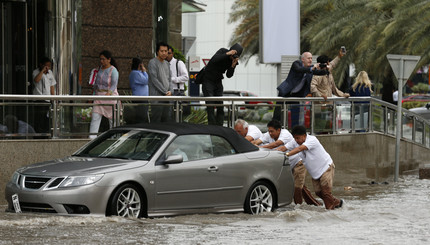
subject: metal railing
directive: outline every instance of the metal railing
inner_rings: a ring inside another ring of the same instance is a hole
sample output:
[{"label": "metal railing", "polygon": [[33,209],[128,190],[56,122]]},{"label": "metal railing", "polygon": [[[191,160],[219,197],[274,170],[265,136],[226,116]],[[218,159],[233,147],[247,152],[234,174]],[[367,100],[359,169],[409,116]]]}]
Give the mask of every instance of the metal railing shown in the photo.
[{"label": "metal railing", "polygon": [[[205,107],[210,106],[220,106],[212,101],[224,101],[222,107],[225,114],[224,126],[233,127],[236,118],[242,118],[266,131],[266,123],[271,120],[275,111],[279,112],[281,122],[286,128],[290,128],[296,124],[304,125],[311,134],[344,134],[374,132],[395,136],[396,131],[397,109],[395,105],[370,97],[330,98],[326,102],[321,98],[310,97],[302,98],[258,97],[213,97],[151,96],[147,97],[139,96],[86,96],[56,95],[52,96],[30,95],[0,95],[0,139],[63,138],[76,138],[89,137],[89,130],[93,100],[117,100],[122,102],[117,104],[101,104],[112,107],[113,112],[113,126],[140,122],[133,119],[142,114],[141,108],[146,107],[149,112],[148,118],[151,119],[151,106],[169,106],[173,114],[171,121],[197,123],[207,123]],[[403,108],[402,115],[402,138],[430,148],[430,122],[418,115]],[[108,129],[102,127],[101,131]]]}]

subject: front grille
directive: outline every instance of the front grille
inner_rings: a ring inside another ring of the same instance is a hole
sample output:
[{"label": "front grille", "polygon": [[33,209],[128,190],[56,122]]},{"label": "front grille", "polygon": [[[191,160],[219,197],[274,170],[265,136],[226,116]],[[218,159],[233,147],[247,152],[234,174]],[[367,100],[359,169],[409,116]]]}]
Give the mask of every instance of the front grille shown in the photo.
[{"label": "front grille", "polygon": [[55,209],[51,207],[51,206],[47,204],[37,203],[30,203],[20,202],[20,206],[22,211],[25,212],[29,212],[48,213],[56,213]]},{"label": "front grille", "polygon": [[47,183],[50,179],[50,178],[41,177],[37,177],[25,176],[24,183],[24,188],[33,189],[38,189],[40,188]]},{"label": "front grille", "polygon": [[61,177],[59,178],[57,178],[49,184],[48,188],[53,188],[58,187],[58,185],[66,178]]}]

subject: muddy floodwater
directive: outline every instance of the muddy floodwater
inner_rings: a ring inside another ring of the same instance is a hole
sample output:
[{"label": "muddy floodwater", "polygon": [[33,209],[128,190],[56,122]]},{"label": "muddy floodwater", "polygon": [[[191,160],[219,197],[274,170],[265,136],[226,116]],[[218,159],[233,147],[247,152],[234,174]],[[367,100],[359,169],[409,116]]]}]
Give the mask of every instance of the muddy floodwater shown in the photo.
[{"label": "muddy floodwater", "polygon": [[324,208],[292,204],[273,213],[253,216],[241,213],[227,214],[191,215],[150,219],[126,219],[115,217],[69,217],[50,215],[5,213],[5,206],[0,206],[0,244],[331,244],[430,244],[430,180],[420,180],[416,175],[401,177],[397,183],[378,183],[374,184],[362,183],[354,186],[336,187],[334,193],[345,201],[344,208],[328,212]]}]

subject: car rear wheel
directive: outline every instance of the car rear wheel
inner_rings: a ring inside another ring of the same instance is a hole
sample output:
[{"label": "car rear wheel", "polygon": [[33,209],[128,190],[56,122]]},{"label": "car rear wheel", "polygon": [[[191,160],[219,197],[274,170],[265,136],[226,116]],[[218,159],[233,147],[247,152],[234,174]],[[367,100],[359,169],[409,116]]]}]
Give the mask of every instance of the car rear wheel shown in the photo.
[{"label": "car rear wheel", "polygon": [[274,210],[274,205],[275,199],[274,193],[271,187],[267,184],[261,181],[254,184],[250,189],[246,197],[245,204],[245,212],[252,214],[260,214],[266,212],[270,212]]},{"label": "car rear wheel", "polygon": [[143,217],[143,213],[145,212],[145,206],[144,197],[136,186],[131,184],[126,184],[121,186],[116,190],[110,203],[110,214],[123,217],[130,218],[138,218]]}]

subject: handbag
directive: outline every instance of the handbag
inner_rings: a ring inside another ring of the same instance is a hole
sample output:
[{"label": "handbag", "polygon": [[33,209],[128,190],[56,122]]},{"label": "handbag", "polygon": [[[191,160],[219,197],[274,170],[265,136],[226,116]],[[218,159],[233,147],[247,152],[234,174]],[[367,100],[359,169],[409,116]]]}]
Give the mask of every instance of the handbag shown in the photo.
[{"label": "handbag", "polygon": [[92,69],[90,73],[89,84],[91,86],[93,86],[95,82],[99,68],[96,68]]},{"label": "handbag", "polygon": [[206,66],[202,68],[196,76],[196,78],[195,83],[198,84],[202,84],[204,80],[205,72],[205,68]]}]

